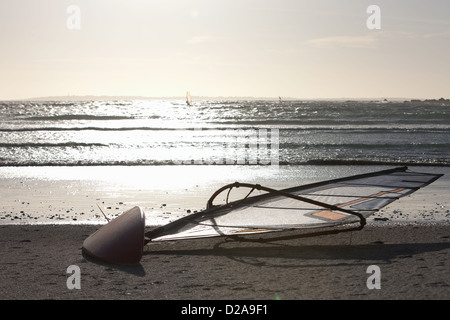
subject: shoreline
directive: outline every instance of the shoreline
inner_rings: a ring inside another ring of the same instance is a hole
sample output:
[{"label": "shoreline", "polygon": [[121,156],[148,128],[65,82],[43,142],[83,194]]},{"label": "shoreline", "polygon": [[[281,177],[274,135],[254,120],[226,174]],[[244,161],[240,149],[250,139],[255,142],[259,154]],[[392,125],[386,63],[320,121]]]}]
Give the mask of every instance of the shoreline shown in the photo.
[{"label": "shoreline", "polygon": [[[0,300],[39,300],[43,299],[86,300],[129,300],[288,300],[333,299],[367,300],[450,299],[450,223],[420,223],[416,224],[373,222],[360,231],[309,238],[303,238],[274,242],[230,242],[221,237],[169,242],[154,243],[146,246],[140,264],[135,266],[123,266],[101,263],[83,255],[81,248],[83,240],[96,230],[99,226],[75,225],[16,225],[0,226],[0,263],[1,267]],[[377,265],[381,271],[381,289],[371,289],[367,288],[368,266]],[[80,267],[80,289],[68,289],[67,281],[71,274],[66,268],[73,265]]]},{"label": "shoreline", "polygon": [[[232,167],[214,166],[165,166],[161,167],[28,167],[19,168],[0,167],[0,192],[2,199],[0,206],[0,225],[43,224],[91,224],[96,225],[106,223],[102,211],[110,218],[114,218],[121,213],[137,205],[142,207],[146,213],[146,226],[161,226],[191,213],[205,209],[206,203],[214,191],[228,183],[241,182],[256,183],[278,189],[382,169],[387,167],[357,166],[297,166],[277,168],[265,167],[263,171],[255,167],[241,166]],[[413,171],[442,173],[446,174],[430,185],[417,191],[411,195],[394,202],[370,218],[388,219],[390,221],[450,221],[450,200],[447,195],[450,188],[450,167],[410,167]]]}]

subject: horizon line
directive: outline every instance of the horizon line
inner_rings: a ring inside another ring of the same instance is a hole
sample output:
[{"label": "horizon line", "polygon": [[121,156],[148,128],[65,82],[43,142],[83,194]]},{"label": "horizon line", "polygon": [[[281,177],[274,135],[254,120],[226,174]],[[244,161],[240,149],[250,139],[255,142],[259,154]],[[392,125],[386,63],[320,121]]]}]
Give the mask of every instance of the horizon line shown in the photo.
[{"label": "horizon line", "polygon": [[[371,100],[403,101],[420,100],[440,100],[438,99],[450,100],[442,97],[438,98],[421,98],[391,97],[369,97],[365,98],[359,97],[312,98],[304,97],[302,98],[298,97],[270,96],[266,97],[260,96],[213,96],[191,95],[191,97],[202,100],[211,99],[223,99],[246,100],[279,100],[280,98],[283,100],[297,101],[302,100],[310,101],[331,100],[337,101],[338,100],[350,100],[354,101]],[[48,96],[24,98],[6,99],[0,99],[0,101],[47,101],[64,100],[68,101],[75,100],[73,101],[100,100],[148,100],[185,99],[185,96],[149,96],[111,95],[63,95],[61,96]]]}]

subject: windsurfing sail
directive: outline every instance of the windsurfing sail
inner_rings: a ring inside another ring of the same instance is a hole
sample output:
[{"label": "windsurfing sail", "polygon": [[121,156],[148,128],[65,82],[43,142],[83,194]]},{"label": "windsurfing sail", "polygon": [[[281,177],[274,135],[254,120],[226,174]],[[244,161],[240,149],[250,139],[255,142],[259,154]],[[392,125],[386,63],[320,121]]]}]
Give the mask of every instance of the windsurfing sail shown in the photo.
[{"label": "windsurfing sail", "polygon": [[[410,194],[438,179],[442,175],[414,172],[410,171],[405,167],[392,169],[315,183],[282,190],[276,190],[258,185],[236,183],[225,186],[217,191],[208,202],[206,210],[188,216],[146,233],[147,241],[159,241],[220,236],[240,236],[258,233],[292,230],[302,230],[320,227],[334,227],[357,224],[359,230],[366,224],[366,218],[383,207],[400,198]],[[215,206],[213,202],[216,197],[224,191],[228,191],[227,198],[231,189],[240,187],[249,188],[249,194],[243,199]],[[256,196],[248,196],[257,189],[266,192]]]},{"label": "windsurfing sail", "polygon": [[[135,207],[125,212],[117,218],[109,222],[86,239],[83,244],[83,251],[93,257],[112,263],[138,263],[141,258],[144,245],[150,242],[224,236],[231,236],[241,239],[245,236],[263,233],[287,231],[302,231],[302,236],[310,236],[362,229],[366,223],[367,217],[394,201],[408,195],[438,179],[442,174],[412,172],[406,166],[393,169],[358,175],[277,190],[256,184],[236,183],[226,185],[215,192],[210,198],[204,211],[192,214],[145,233],[145,218],[143,210],[139,207]],[[229,194],[235,188],[248,188],[248,194],[242,199],[229,202]],[[215,205],[214,201],[221,195],[226,193],[225,204]],[[317,232],[315,228],[327,228],[328,232]],[[258,189],[262,194],[250,196]]]},{"label": "windsurfing sail", "polygon": [[190,106],[192,104],[192,100],[190,94],[189,90],[188,92],[187,90],[186,97],[186,104]]}]

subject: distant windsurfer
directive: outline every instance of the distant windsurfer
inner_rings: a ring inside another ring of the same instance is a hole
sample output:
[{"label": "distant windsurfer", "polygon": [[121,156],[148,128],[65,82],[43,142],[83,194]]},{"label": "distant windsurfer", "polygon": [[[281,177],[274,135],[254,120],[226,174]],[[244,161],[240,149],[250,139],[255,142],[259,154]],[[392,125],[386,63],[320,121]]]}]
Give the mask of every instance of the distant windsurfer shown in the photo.
[{"label": "distant windsurfer", "polygon": [[192,102],[191,99],[189,91],[186,93],[186,103],[189,107],[190,106]]}]

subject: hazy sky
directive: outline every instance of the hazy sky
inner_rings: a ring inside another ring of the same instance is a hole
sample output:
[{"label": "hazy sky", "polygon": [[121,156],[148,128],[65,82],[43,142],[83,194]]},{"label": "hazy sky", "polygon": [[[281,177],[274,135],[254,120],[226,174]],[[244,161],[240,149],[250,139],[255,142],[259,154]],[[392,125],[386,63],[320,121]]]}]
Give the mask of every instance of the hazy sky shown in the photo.
[{"label": "hazy sky", "polygon": [[[374,97],[431,98],[450,97],[450,0],[383,0],[379,1],[351,0],[162,0],[158,1],[146,0],[15,0],[0,2],[0,99],[17,99],[42,96],[75,95],[182,96],[188,89],[193,96],[234,96],[320,98],[361,98]],[[381,9],[380,18],[371,22],[380,22],[381,29],[369,29],[366,22],[374,13],[367,13],[367,7],[375,3]],[[77,5],[79,12],[67,10],[71,5]]]}]

